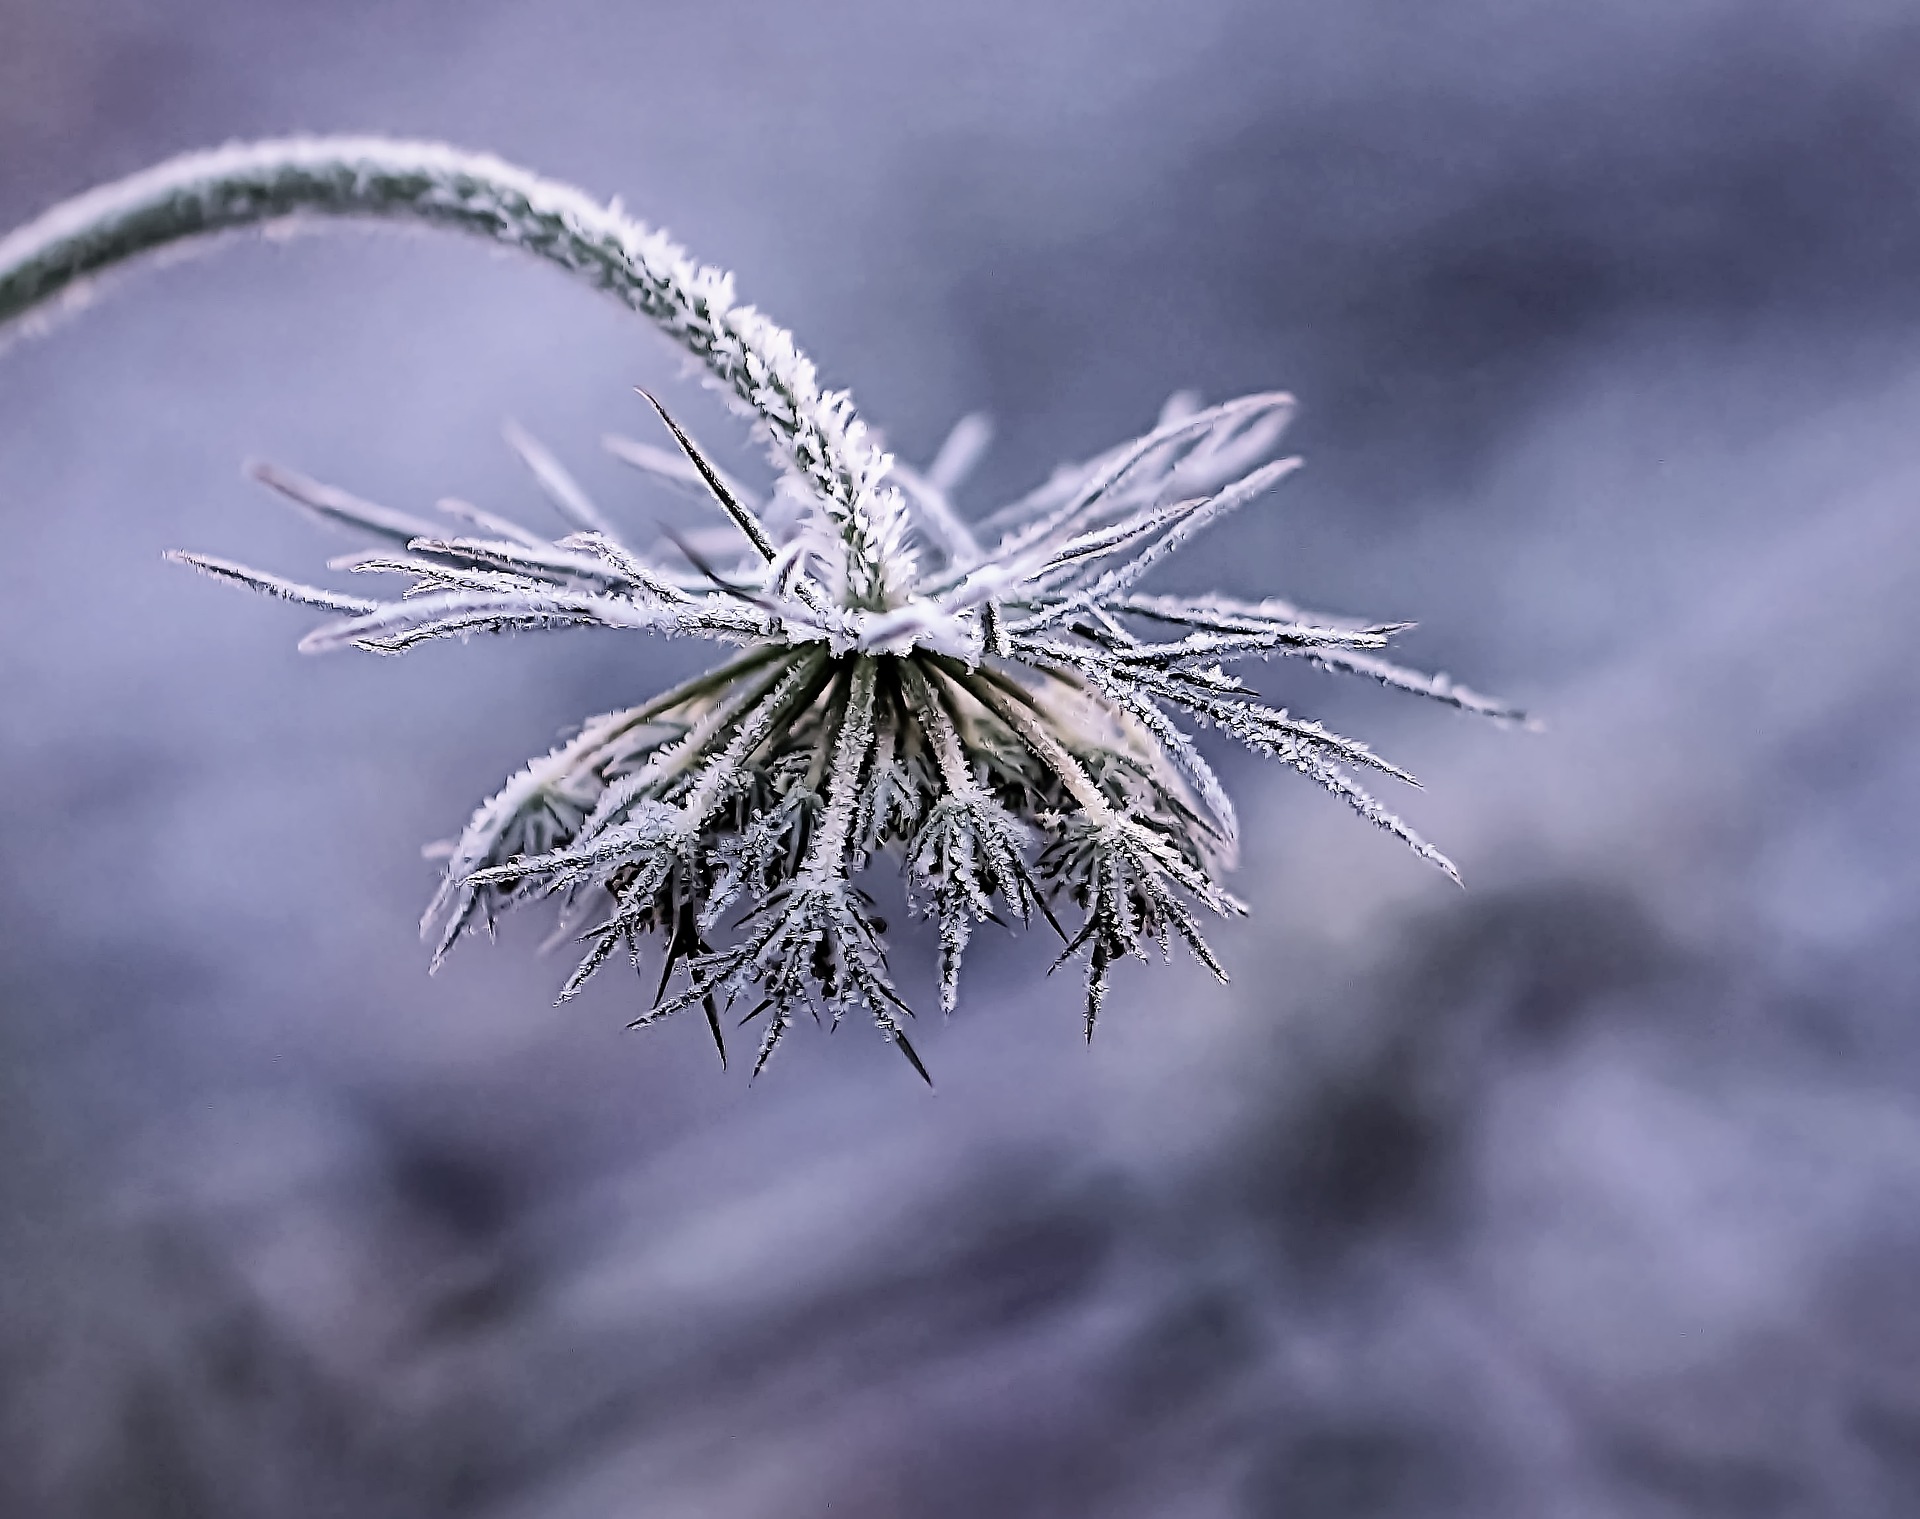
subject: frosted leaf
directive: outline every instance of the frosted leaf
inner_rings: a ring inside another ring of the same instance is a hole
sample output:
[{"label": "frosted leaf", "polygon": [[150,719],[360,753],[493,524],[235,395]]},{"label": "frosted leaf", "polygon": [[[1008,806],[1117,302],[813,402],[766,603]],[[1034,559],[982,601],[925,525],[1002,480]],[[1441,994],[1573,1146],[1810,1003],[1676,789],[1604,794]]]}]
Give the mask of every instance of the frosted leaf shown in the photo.
[{"label": "frosted leaf", "polygon": [[519,455],[552,505],[573,528],[617,541],[617,534],[574,478],[546,448],[516,423],[510,421],[503,427],[503,434],[510,447]]},{"label": "frosted leaf", "polygon": [[274,597],[349,615],[363,615],[375,611],[379,603],[362,598],[351,597],[295,582],[254,570],[222,558],[183,551],[170,551],[164,557],[173,562],[181,563],[209,575]]},{"label": "frosted leaf", "polygon": [[248,467],[252,477],[290,501],[329,522],[405,542],[422,535],[433,536],[437,530],[435,523],[368,502],[268,462],[256,462]]}]

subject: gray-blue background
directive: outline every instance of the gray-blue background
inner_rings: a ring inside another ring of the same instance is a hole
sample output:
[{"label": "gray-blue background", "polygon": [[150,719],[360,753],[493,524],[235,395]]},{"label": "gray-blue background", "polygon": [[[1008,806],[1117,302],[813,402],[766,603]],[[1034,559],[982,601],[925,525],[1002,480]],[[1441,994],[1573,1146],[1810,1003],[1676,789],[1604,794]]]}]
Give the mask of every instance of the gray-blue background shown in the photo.
[{"label": "gray-blue background", "polygon": [[[921,1031],[937,1095],[863,1030],[795,1038],[758,1085],[718,1071],[698,1021],[622,1034],[646,991],[616,976],[561,1012],[531,924],[427,977],[412,925],[433,876],[417,852],[569,722],[652,691],[697,651],[588,634],[431,648],[400,661],[296,656],[303,617],[161,565],[171,545],[225,552],[298,575],[350,544],[274,508],[237,468],[264,455],[409,509],[447,493],[534,510],[497,428],[517,416],[639,523],[661,508],[595,441],[644,424],[631,385],[674,385],[676,361],[638,322],[545,270],[423,237],[320,236],[145,270],[49,338],[0,353],[0,1508],[24,1516],[1277,1516],[1909,1515],[1920,1511],[1920,812],[1920,16],[1898,0],[1036,3],[341,4],[0,0],[0,223],[176,150],[292,128],[442,135],[612,194],[738,275],[911,458],[972,407],[1001,424],[973,508],[1143,427],[1169,389],[1294,388],[1309,470],[1163,578],[1421,622],[1406,653],[1536,706],[1552,731],[1517,736],[1308,675],[1274,689],[1378,742],[1428,783],[1405,807],[1463,866],[1462,894],[1299,782],[1226,757],[1246,814],[1248,922],[1221,930],[1230,989],[1184,967],[1130,968],[1092,1051],[1042,945],[983,936],[957,1020]],[[671,391],[709,438],[733,436],[704,397]],[[924,1004],[929,954],[922,932],[898,956]]]}]

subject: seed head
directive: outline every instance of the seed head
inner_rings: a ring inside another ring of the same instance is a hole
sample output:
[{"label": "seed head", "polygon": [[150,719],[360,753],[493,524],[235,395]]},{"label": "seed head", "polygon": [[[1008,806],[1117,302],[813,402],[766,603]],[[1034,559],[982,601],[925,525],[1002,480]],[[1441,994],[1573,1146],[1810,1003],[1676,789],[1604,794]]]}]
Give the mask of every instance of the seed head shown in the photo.
[{"label": "seed head", "polygon": [[649,474],[703,492],[721,533],[639,543],[540,444],[515,428],[507,438],[564,526],[555,536],[453,501],[443,521],[415,518],[268,465],[254,474],[281,497],[369,541],[333,568],[403,582],[397,593],[365,597],[293,582],[202,553],[169,556],[208,574],[328,613],[299,647],[397,654],[436,638],[593,626],[712,639],[731,652],[709,672],[639,705],[595,717],[482,804],[446,852],[445,874],[423,922],[436,966],[459,937],[517,906],[550,899],[584,951],[562,999],[618,953],[659,962],[653,1006],[636,1024],[702,1007],[724,1062],[728,1010],[759,1023],[756,1074],[802,1013],[835,1024],[848,1011],[869,1017],[924,1077],[886,961],[887,927],[858,881],[883,856],[903,868],[911,906],[938,923],[942,1007],[955,1006],[962,957],[977,923],[1049,921],[1087,971],[1084,1028],[1091,1038],[1115,960],[1180,943],[1224,981],[1200,917],[1245,911],[1221,884],[1237,843],[1232,803],[1183,723],[1215,728],[1300,772],[1452,876],[1453,865],[1359,785],[1356,771],[1412,779],[1363,745],[1267,703],[1236,671],[1254,661],[1293,657],[1505,721],[1522,714],[1446,680],[1405,669],[1380,653],[1401,626],[1308,614],[1286,602],[1145,593],[1137,584],[1199,531],[1279,485],[1300,461],[1274,455],[1293,401],[1275,392],[1204,407],[1177,395],[1146,435],[1059,470],[1029,493],[972,521],[953,501],[986,430],[967,418],[924,472],[893,462],[781,329],[734,299],[732,281],[617,211],[488,158],[375,139],[302,139],[189,156],[67,204],[0,243],[0,322],[124,257],[191,234],[297,215],[411,216],[531,251],[616,294],[692,353],[768,444],[775,477],[763,492],[730,477],[656,400],[662,443],[609,440],[615,454]]}]

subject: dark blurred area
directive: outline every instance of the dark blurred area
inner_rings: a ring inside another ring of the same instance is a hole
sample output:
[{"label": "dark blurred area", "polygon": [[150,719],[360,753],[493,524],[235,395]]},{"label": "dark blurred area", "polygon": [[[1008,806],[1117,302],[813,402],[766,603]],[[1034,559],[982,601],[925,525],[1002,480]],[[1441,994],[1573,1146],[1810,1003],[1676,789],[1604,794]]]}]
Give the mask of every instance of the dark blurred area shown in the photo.
[{"label": "dark blurred area", "polygon": [[[638,322],[547,271],[432,238],[345,234],[246,244],[127,277],[94,308],[0,360],[0,1513],[51,1519],[614,1516],[1340,1516],[1911,1516],[1920,1505],[1920,589],[1920,13],[1893,0],[1039,4],[272,3],[0,0],[0,224],[182,148],[300,128],[445,136],[623,199],[738,276],[914,460],[975,407],[999,423],[974,510],[1145,426],[1169,390],[1294,389],[1308,471],[1161,579],[1418,622],[1404,654],[1529,703],[1550,728],[1522,735],[1285,670],[1269,688],[1405,760],[1427,783],[1404,810],[1463,866],[1462,893],[1294,778],[1221,753],[1248,825],[1226,989],[1183,964],[1128,972],[1091,1050],[1043,942],[981,937],[954,1021],[915,1032],[938,1092],[862,1031],[795,1038],[757,1084],[719,1070],[698,1020],[624,1034],[651,987],[615,978],[555,1011],[562,965],[520,924],[429,978],[412,927],[434,876],[418,852],[567,725],[688,671],[699,650],[581,634],[427,649],[397,661],[296,656],[302,617],[164,567],[163,548],[211,549],[300,576],[351,544],[272,508],[237,466],[264,455],[409,509],[450,493],[520,511],[533,501],[497,434],[516,416],[635,522],[661,507],[596,446],[680,365]],[[708,398],[680,383],[676,403],[745,471],[754,460]],[[927,935],[908,931],[899,970],[930,1005]]]}]

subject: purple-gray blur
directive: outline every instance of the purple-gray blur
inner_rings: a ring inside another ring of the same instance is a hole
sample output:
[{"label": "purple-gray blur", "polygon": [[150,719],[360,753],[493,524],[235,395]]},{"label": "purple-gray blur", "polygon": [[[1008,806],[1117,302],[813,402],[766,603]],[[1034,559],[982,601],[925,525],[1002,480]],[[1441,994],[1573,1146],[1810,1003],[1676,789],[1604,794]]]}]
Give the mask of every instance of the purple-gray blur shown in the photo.
[{"label": "purple-gray blur", "polygon": [[[1148,424],[1168,390],[1294,389],[1308,470],[1158,580],[1420,623],[1401,653],[1542,712],[1541,736],[1283,669],[1269,688],[1409,764],[1427,790],[1392,799],[1463,868],[1464,894],[1303,782],[1212,746],[1243,806],[1248,920],[1219,931],[1230,988],[1185,965],[1124,968],[1095,1046],[1081,1045],[1076,977],[1046,979],[1047,935],[977,937],[956,1018],[914,1030],[937,1093],[865,1030],[797,1031],[758,1084],[720,1071],[698,1017],[627,1035],[652,983],[615,976],[555,1011],[565,966],[523,922],[429,978],[413,926],[434,878],[418,850],[580,717],[650,695],[703,651],[588,633],[314,661],[293,651],[310,618],[161,564],[179,546],[299,574],[352,544],[280,510],[239,468],[263,456],[409,510],[450,493],[511,512],[536,508],[498,427],[517,417],[634,523],[668,509],[597,440],[648,429],[634,385],[658,386],[744,472],[755,455],[642,322],[542,269],[453,240],[352,232],[243,244],[116,279],[95,307],[0,359],[0,1513],[52,1519],[1158,1517],[1910,1516],[1920,1494],[1920,492],[1920,14],[1894,0],[1513,0],[1444,7],[1275,0],[743,3],[0,0],[0,226],[180,149],[299,129],[446,137],[612,196],[736,274],[911,460],[977,407],[999,433],[965,500],[978,511]],[[930,1007],[932,947],[911,925],[896,969]]]}]

